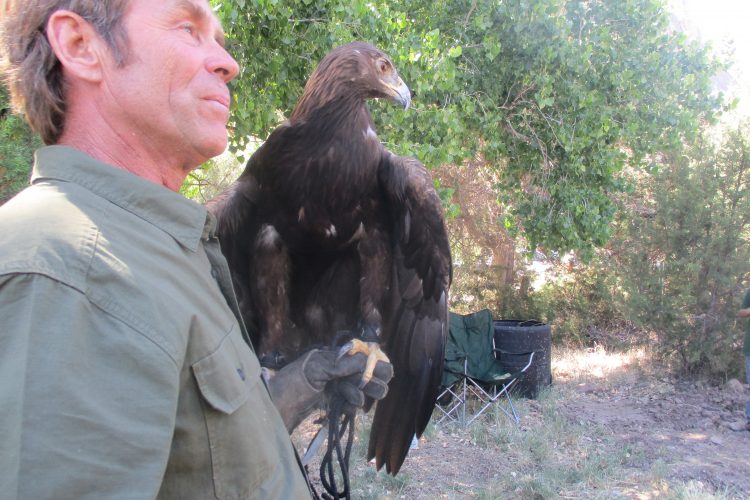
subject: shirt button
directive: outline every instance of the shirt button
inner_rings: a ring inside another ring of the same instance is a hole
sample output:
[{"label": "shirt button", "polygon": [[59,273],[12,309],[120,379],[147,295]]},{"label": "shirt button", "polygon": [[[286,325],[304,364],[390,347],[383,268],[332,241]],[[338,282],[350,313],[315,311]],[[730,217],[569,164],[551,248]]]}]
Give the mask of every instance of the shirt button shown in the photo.
[{"label": "shirt button", "polygon": [[211,269],[211,274],[214,279],[218,279],[219,274],[217,270],[214,268]]},{"label": "shirt button", "polygon": [[246,381],[246,377],[243,369],[241,368],[237,368],[236,370],[238,374],[242,381]]}]

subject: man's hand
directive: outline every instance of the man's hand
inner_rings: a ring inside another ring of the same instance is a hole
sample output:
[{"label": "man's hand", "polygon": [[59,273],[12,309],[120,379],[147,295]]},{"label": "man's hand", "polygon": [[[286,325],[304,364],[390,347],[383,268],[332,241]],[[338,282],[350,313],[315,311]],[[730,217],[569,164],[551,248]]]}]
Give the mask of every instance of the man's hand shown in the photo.
[{"label": "man's hand", "polygon": [[392,365],[381,361],[376,366],[373,377],[363,388],[359,388],[360,381],[365,368],[367,359],[364,354],[344,355],[339,358],[337,351],[316,349],[305,354],[295,361],[287,365],[270,378],[268,385],[273,400],[283,419],[289,433],[315,409],[322,407],[326,400],[324,391],[331,381],[338,381],[335,385],[337,393],[345,398],[347,403],[355,407],[362,407],[365,402],[365,396],[378,400],[384,398],[388,391],[388,383],[394,374]]}]

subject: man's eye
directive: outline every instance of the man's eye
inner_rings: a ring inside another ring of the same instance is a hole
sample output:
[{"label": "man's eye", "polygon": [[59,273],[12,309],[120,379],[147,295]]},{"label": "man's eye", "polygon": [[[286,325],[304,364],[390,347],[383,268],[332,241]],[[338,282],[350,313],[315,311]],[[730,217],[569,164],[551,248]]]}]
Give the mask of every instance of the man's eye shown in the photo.
[{"label": "man's eye", "polygon": [[191,35],[194,34],[195,30],[195,27],[191,24],[185,24],[180,26],[180,29]]}]

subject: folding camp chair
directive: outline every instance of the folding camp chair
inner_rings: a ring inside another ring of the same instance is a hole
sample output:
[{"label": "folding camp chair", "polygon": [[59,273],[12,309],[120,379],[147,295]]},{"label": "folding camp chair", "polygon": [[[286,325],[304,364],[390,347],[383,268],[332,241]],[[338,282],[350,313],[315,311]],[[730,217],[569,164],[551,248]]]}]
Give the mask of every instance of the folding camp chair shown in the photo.
[{"label": "folding camp chair", "polygon": [[[467,427],[490,407],[495,405],[517,424],[519,419],[509,393],[515,382],[526,372],[533,362],[534,353],[511,353],[495,349],[493,324],[491,312],[487,309],[468,315],[450,314],[450,326],[446,349],[444,369],[442,385],[444,389],[438,398],[436,406],[442,414],[438,419],[438,423],[445,421],[456,421]],[[522,369],[514,373],[509,373],[502,366],[502,355],[528,356],[528,361]],[[466,414],[470,396],[477,400],[478,408],[468,419]]]}]

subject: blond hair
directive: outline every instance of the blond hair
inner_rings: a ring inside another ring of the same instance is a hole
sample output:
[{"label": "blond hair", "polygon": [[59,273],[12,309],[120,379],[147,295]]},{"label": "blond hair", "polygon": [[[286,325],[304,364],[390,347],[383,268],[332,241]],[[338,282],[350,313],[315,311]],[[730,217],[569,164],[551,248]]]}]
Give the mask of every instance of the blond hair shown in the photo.
[{"label": "blond hair", "polygon": [[54,144],[62,134],[65,122],[66,103],[62,67],[47,39],[46,26],[51,15],[58,10],[69,10],[79,15],[92,25],[109,46],[118,65],[125,64],[128,44],[126,33],[121,21],[130,0],[0,0],[0,75],[7,86],[14,110],[24,115],[31,127],[38,133],[46,144]]}]

